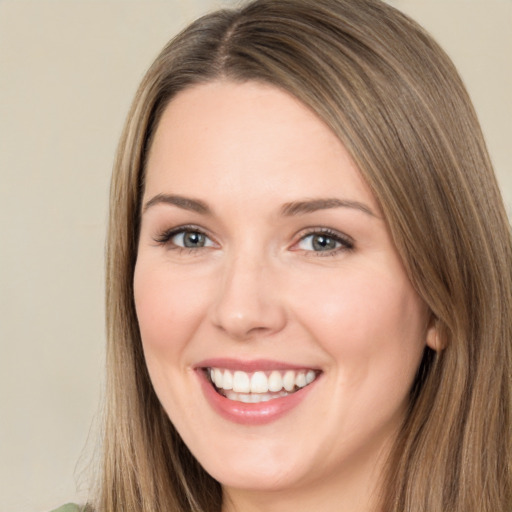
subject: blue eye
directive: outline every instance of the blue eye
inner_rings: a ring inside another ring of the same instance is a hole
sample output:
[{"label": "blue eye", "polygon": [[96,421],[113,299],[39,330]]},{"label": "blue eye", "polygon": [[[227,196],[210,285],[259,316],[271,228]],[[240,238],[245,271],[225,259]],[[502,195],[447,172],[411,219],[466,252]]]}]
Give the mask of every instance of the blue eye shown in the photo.
[{"label": "blue eye", "polygon": [[209,246],[213,245],[206,235],[198,231],[188,231],[183,230],[173,235],[170,240],[174,245],[185,248],[200,248]]},{"label": "blue eye", "polygon": [[168,245],[172,248],[179,249],[198,249],[215,246],[213,242],[208,236],[198,229],[180,227],[165,232],[155,239],[159,244]]},{"label": "blue eye", "polygon": [[335,253],[340,250],[353,248],[353,244],[351,240],[340,235],[326,231],[322,231],[309,234],[302,238],[297,245],[298,248],[305,251],[331,253]]}]

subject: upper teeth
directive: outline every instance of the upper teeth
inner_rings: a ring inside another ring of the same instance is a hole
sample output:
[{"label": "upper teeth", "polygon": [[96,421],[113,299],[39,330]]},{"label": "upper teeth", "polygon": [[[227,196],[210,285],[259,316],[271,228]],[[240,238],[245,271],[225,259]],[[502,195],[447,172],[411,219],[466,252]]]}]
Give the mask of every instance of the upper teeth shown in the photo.
[{"label": "upper teeth", "polygon": [[259,371],[249,373],[242,371],[231,371],[226,369],[214,368],[209,368],[209,374],[212,381],[218,389],[231,390],[238,393],[257,393],[278,392],[284,390],[290,392],[296,388],[302,388],[314,381],[318,374],[313,370],[299,370],[273,371],[269,372]]}]

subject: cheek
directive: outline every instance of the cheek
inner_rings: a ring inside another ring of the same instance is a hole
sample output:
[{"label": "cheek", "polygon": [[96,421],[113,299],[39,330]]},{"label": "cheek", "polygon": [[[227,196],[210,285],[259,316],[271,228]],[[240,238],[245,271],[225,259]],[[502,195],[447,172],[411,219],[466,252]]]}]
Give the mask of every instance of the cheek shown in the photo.
[{"label": "cheek", "polygon": [[194,280],[192,286],[190,280],[180,277],[180,272],[171,272],[157,264],[142,262],[136,265],[134,277],[134,296],[138,321],[145,352],[148,357],[154,352],[160,355],[171,352],[176,353],[183,349],[197,327],[202,317],[201,313],[206,307],[204,300],[206,294],[200,280]]},{"label": "cheek", "polygon": [[398,381],[403,385],[402,379],[408,382],[413,378],[425,346],[426,308],[402,272],[388,273],[373,272],[366,269],[355,269],[325,283],[322,287],[307,286],[308,295],[295,292],[297,317],[301,318],[304,326],[331,357],[340,374],[340,379],[355,386],[364,380],[377,382],[381,379],[387,382]]},{"label": "cheek", "polygon": [[330,422],[333,430],[345,432],[343,443],[353,438],[354,443],[363,445],[370,439],[378,440],[387,433],[391,435],[401,422],[414,378],[418,369],[425,345],[426,308],[405,278],[384,278],[368,273],[364,276],[354,273],[351,277],[331,283],[323,288],[321,295],[304,302],[299,306],[302,312],[303,324],[330,357],[330,367],[326,375],[333,399],[325,411],[326,422]]}]

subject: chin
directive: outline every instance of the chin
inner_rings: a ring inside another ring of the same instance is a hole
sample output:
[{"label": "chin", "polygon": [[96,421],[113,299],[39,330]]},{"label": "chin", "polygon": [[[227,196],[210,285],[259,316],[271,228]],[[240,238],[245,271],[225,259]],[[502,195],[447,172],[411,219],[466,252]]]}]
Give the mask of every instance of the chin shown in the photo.
[{"label": "chin", "polygon": [[257,467],[249,467],[249,465],[241,465],[244,467],[220,468],[215,468],[210,474],[225,488],[240,489],[238,490],[261,492],[278,492],[293,488],[298,485],[304,480],[296,469],[291,471],[290,468],[278,467],[273,468],[268,465]]},{"label": "chin", "polygon": [[229,450],[220,450],[207,454],[203,453],[195,455],[206,471],[224,487],[257,491],[279,491],[293,487],[304,480],[308,472],[304,460],[295,460],[297,453],[297,446],[287,451],[282,444],[276,450],[276,446],[263,446],[259,442],[252,447],[247,443],[239,443],[238,447],[231,446]]}]

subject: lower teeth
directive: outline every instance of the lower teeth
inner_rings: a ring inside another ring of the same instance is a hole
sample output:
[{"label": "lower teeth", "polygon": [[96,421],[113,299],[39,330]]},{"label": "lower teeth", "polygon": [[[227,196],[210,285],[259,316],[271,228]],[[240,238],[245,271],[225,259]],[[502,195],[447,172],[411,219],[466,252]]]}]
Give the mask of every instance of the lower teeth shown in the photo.
[{"label": "lower teeth", "polygon": [[217,389],[218,392],[230,400],[237,401],[245,403],[257,403],[269,401],[275,399],[282,397],[287,396],[292,393],[284,391],[285,390],[275,393],[240,393],[234,392],[230,390],[221,390]]}]

